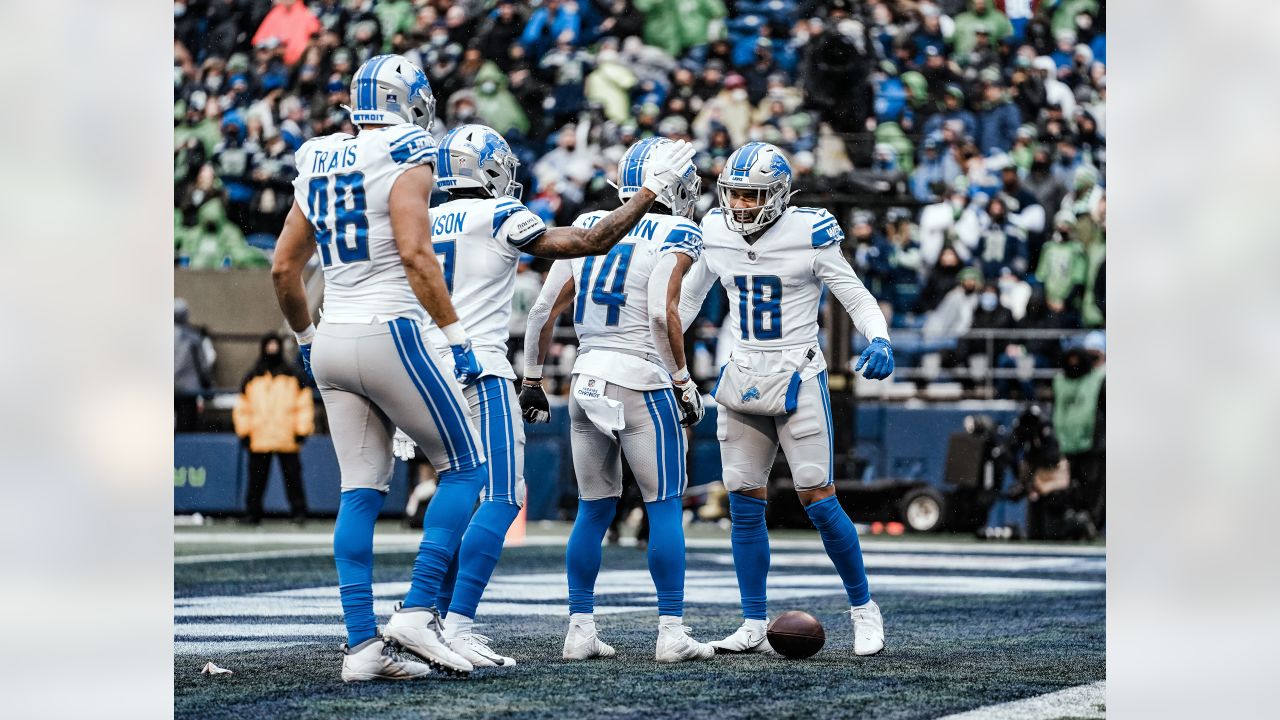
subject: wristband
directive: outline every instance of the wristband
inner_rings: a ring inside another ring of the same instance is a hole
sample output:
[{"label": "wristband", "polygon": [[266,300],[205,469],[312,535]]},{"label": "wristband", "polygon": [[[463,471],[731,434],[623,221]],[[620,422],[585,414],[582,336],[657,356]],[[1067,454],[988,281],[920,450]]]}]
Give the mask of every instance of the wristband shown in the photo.
[{"label": "wristband", "polygon": [[316,329],[313,323],[301,332],[294,332],[296,340],[299,345],[308,345],[313,341]]},{"label": "wristband", "polygon": [[534,382],[541,382],[543,371],[543,365],[530,365],[525,368],[524,379],[525,381]]},{"label": "wristband", "polygon": [[458,321],[448,326],[440,328],[451,346],[466,345],[469,341],[468,334]]},{"label": "wristband", "polygon": [[691,378],[690,374],[686,366],[681,368],[675,373],[672,374],[672,379],[675,384],[683,384],[689,381]]}]

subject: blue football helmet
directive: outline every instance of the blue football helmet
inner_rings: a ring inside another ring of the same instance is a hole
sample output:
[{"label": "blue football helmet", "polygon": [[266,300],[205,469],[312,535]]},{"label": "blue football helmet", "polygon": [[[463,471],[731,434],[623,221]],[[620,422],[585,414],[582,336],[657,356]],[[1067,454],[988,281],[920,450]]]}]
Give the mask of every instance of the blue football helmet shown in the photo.
[{"label": "blue football helmet", "polygon": [[[618,168],[618,196],[625,203],[642,188],[647,175],[647,159],[654,150],[673,141],[662,137],[651,137],[639,141],[631,145],[620,160]],[[669,208],[674,215],[691,218],[701,190],[701,180],[691,160],[681,173],[680,180],[658,196],[657,201]]]},{"label": "blue football helmet", "polygon": [[[717,189],[723,217],[729,229],[744,236],[759,232],[781,217],[789,202],[792,171],[789,163],[780,149],[769,143],[751,142],[738,149],[728,157],[718,179]],[[755,205],[745,208],[732,208],[730,202],[732,191],[755,194]]]},{"label": "blue football helmet", "polygon": [[355,125],[376,124],[393,125],[411,122],[429,131],[434,121],[435,101],[429,81],[421,69],[403,56],[391,54],[376,56],[365,62],[353,76],[350,92],[352,105],[347,108]]},{"label": "blue football helmet", "polygon": [[507,196],[520,199],[523,186],[515,180],[520,162],[507,142],[495,129],[479,124],[469,124],[456,127],[444,137],[438,149],[438,167],[437,187],[448,190],[458,188],[482,188],[495,198]]}]

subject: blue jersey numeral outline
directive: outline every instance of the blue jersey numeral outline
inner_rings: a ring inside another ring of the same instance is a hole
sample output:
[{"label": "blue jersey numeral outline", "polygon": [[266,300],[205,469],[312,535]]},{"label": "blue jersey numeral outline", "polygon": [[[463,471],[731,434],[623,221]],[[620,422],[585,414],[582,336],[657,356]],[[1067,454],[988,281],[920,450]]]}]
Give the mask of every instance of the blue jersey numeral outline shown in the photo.
[{"label": "blue jersey numeral outline", "polygon": [[757,276],[735,276],[734,283],[739,292],[740,335],[741,339],[772,340],[782,337],[782,281],[778,276],[768,275]]}]

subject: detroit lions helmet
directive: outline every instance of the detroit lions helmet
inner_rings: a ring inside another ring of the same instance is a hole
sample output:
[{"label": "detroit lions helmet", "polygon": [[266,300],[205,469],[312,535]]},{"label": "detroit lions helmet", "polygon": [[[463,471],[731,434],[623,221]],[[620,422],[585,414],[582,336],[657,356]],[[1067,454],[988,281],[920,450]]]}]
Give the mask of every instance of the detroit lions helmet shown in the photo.
[{"label": "detroit lions helmet", "polygon": [[[625,203],[642,188],[647,175],[647,160],[654,150],[673,141],[662,137],[651,137],[636,142],[625,152],[618,165],[618,196]],[[673,215],[689,218],[693,215],[695,205],[701,190],[701,180],[691,160],[682,172],[679,181],[658,196],[657,201],[669,208]]]},{"label": "detroit lions helmet", "polygon": [[347,108],[355,125],[376,124],[394,125],[405,123],[413,123],[429,131],[434,121],[435,101],[428,78],[421,69],[402,55],[377,55],[361,65],[353,76],[350,92],[352,105]]},{"label": "detroit lions helmet", "polygon": [[[790,165],[780,149],[771,144],[760,142],[751,142],[738,149],[728,157],[718,179],[717,190],[723,217],[729,229],[744,236],[759,232],[781,217],[789,201],[792,172]],[[747,208],[733,208],[730,201],[733,194],[754,194],[756,204]]]},{"label": "detroit lions helmet", "polygon": [[520,163],[507,142],[497,131],[487,126],[478,124],[468,124],[455,128],[444,137],[438,149],[438,170],[437,187],[447,190],[462,188],[481,188],[495,198],[510,197],[521,199],[522,185],[515,180]]}]

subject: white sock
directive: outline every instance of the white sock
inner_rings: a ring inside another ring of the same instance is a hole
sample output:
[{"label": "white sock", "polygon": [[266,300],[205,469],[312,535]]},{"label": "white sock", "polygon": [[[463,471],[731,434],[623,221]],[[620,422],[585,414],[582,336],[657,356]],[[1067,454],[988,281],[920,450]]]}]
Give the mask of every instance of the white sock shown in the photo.
[{"label": "white sock", "polygon": [[758,631],[762,633],[766,631],[767,627],[767,621],[762,619],[745,619],[744,625],[750,629]]},{"label": "white sock", "polygon": [[660,628],[669,627],[674,627],[678,628],[683,625],[682,616],[677,616],[663,615],[659,617],[659,621]]},{"label": "white sock", "polygon": [[459,614],[451,614],[446,625],[446,639],[452,639],[471,632],[474,622],[473,618],[469,618]]},{"label": "white sock", "polygon": [[593,613],[572,613],[570,617],[571,626],[580,626],[594,629],[594,617]]}]

